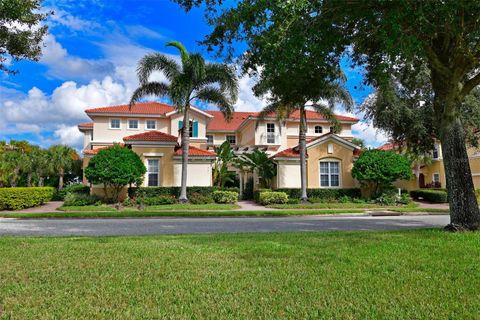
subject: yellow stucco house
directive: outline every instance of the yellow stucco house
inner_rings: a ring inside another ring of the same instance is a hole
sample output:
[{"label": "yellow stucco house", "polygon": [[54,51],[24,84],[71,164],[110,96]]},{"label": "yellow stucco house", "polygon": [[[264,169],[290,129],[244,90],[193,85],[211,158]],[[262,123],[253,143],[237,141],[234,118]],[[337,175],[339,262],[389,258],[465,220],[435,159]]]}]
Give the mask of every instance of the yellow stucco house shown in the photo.
[{"label": "yellow stucco house", "polygon": [[[183,116],[171,105],[154,102],[135,104],[130,110],[127,104],[85,110],[93,122],[81,124],[77,127],[84,135],[83,151],[85,168],[91,158],[100,150],[116,143],[124,144],[138,154],[144,162],[147,170],[143,186],[179,186],[181,175],[181,153],[179,132],[183,124]],[[273,185],[278,188],[300,188],[300,173],[298,147],[298,135],[299,113],[293,113],[287,120],[279,124],[274,115],[260,120],[258,112],[235,112],[231,121],[227,122],[220,111],[207,111],[192,107],[190,122],[191,147],[189,153],[188,186],[212,186],[212,167],[216,157],[213,148],[228,140],[237,154],[258,148],[266,151],[277,164],[278,173]],[[307,133],[307,184],[309,188],[350,188],[358,185],[351,175],[351,169],[360,149],[352,143],[352,125],[358,122],[358,118],[336,115],[342,130],[337,134],[331,133],[331,124],[318,113],[308,110],[307,115],[308,128]],[[99,186],[93,189],[102,190]]]}]

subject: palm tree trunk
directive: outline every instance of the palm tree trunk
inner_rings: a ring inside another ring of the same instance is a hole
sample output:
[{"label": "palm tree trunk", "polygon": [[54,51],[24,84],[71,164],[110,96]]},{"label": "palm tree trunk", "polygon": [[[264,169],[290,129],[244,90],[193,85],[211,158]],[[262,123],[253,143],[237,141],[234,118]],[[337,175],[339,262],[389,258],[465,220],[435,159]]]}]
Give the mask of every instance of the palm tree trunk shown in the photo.
[{"label": "palm tree trunk", "polygon": [[307,191],[306,158],[306,115],[304,105],[300,109],[300,113],[299,136],[299,141],[300,163],[301,185],[301,200],[306,202],[308,198],[307,195]]},{"label": "palm tree trunk", "polygon": [[181,188],[179,200],[180,203],[188,203],[187,190],[187,179],[188,163],[189,155],[188,157],[189,147],[189,105],[184,106],[184,115],[182,133],[182,169],[181,184]]},{"label": "palm tree trunk", "polygon": [[63,189],[64,183],[64,169],[62,168],[60,168],[59,175],[59,181],[58,188],[59,190]]},{"label": "palm tree trunk", "polygon": [[27,186],[30,187],[32,186],[32,174],[30,171],[27,175]]},{"label": "palm tree trunk", "polygon": [[39,177],[38,185],[39,187],[43,187],[44,185],[44,177]]}]

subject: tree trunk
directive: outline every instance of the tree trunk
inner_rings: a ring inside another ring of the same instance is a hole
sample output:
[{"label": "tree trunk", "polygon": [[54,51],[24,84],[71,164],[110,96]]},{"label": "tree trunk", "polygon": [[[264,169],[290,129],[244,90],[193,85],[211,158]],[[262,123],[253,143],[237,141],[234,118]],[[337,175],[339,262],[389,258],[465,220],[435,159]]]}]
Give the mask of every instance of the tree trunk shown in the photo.
[{"label": "tree trunk", "polygon": [[44,179],[46,178],[42,177],[39,177],[38,185],[39,187],[43,187],[44,185]]},{"label": "tree trunk", "polygon": [[459,226],[463,229],[474,230],[480,228],[480,213],[476,198],[472,176],[465,141],[465,134],[463,126],[460,120],[456,119],[451,124],[440,129],[440,138],[442,146],[445,173],[446,177],[446,185],[448,194],[450,209],[451,224]]},{"label": "tree trunk", "polygon": [[188,203],[187,190],[187,178],[188,164],[189,140],[189,105],[184,107],[184,115],[182,133],[182,169],[181,184],[181,188],[179,200],[180,203]]},{"label": "tree trunk", "polygon": [[32,186],[32,174],[30,171],[27,175],[27,186],[30,187]]},{"label": "tree trunk", "polygon": [[243,177],[243,172],[241,171],[239,171],[239,198],[242,199],[243,199],[244,186],[243,181],[244,180]]},{"label": "tree trunk", "polygon": [[64,183],[64,170],[62,167],[59,172],[59,181],[58,188],[59,190],[63,189]]},{"label": "tree trunk", "polygon": [[305,109],[302,105],[300,108],[300,113],[299,136],[299,141],[300,163],[301,185],[301,201],[308,201],[307,192],[307,178],[306,171],[307,167],[306,160],[306,118]]}]

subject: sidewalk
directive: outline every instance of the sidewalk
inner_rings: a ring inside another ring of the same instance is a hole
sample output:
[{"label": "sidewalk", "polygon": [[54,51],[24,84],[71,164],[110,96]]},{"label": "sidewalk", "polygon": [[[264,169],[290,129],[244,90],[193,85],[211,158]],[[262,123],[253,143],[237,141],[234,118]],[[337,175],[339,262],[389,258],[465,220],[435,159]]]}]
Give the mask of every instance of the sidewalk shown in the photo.
[{"label": "sidewalk", "polygon": [[56,212],[59,207],[63,205],[63,201],[50,201],[40,206],[36,207],[29,208],[21,210],[11,211],[2,211],[2,213],[39,213],[52,212]]},{"label": "sidewalk", "polygon": [[238,209],[234,209],[234,211],[270,211],[277,210],[277,209],[265,207],[253,201],[249,201],[243,200],[242,201],[238,201],[237,204],[241,207]]},{"label": "sidewalk", "polygon": [[447,203],[431,203],[420,201],[414,201],[417,205],[418,203],[418,208],[438,209],[449,209],[449,204]]}]

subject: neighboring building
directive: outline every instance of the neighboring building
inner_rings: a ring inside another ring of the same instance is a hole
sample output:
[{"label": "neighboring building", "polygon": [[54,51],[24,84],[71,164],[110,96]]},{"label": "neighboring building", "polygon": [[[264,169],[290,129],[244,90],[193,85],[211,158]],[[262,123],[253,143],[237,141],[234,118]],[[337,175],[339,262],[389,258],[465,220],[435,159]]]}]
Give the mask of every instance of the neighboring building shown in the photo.
[{"label": "neighboring building", "polygon": [[[434,147],[430,154],[430,160],[428,164],[421,163],[417,164],[414,163],[412,169],[413,175],[411,180],[405,181],[398,181],[396,184],[397,187],[409,190],[412,190],[420,188],[446,188],[446,182],[444,166],[442,152],[442,148],[440,142],[435,142]],[[467,150],[473,181],[476,188],[480,188],[480,153],[478,149],[470,147]],[[384,150],[399,151],[400,149],[398,145],[393,143],[386,143],[377,149]]]},{"label": "neighboring building", "polygon": [[[117,143],[125,144],[139,155],[145,163],[147,171],[143,186],[179,186],[181,177],[181,153],[179,132],[183,125],[183,115],[169,105],[155,102],[135,104],[131,109],[126,105],[89,109],[85,111],[93,122],[78,125],[79,130],[84,133],[84,167],[88,164],[89,159],[101,149]],[[298,130],[299,120],[298,113],[294,113],[287,119],[279,123],[274,116],[259,120],[259,112],[235,112],[231,121],[227,122],[220,111],[205,111],[192,106],[189,125],[191,137],[188,182],[188,186],[212,186],[212,165],[215,158],[214,147],[228,140],[237,152],[246,152],[255,148],[260,148],[270,154],[278,165],[278,176],[275,182],[276,187],[300,187],[300,174],[298,152]],[[357,118],[338,115],[342,130],[337,134],[331,133],[330,123],[319,114],[312,111],[307,111],[307,119],[308,187],[342,188],[356,186],[350,172],[354,159],[360,149],[349,141],[353,139],[351,126],[358,122]]]}]

